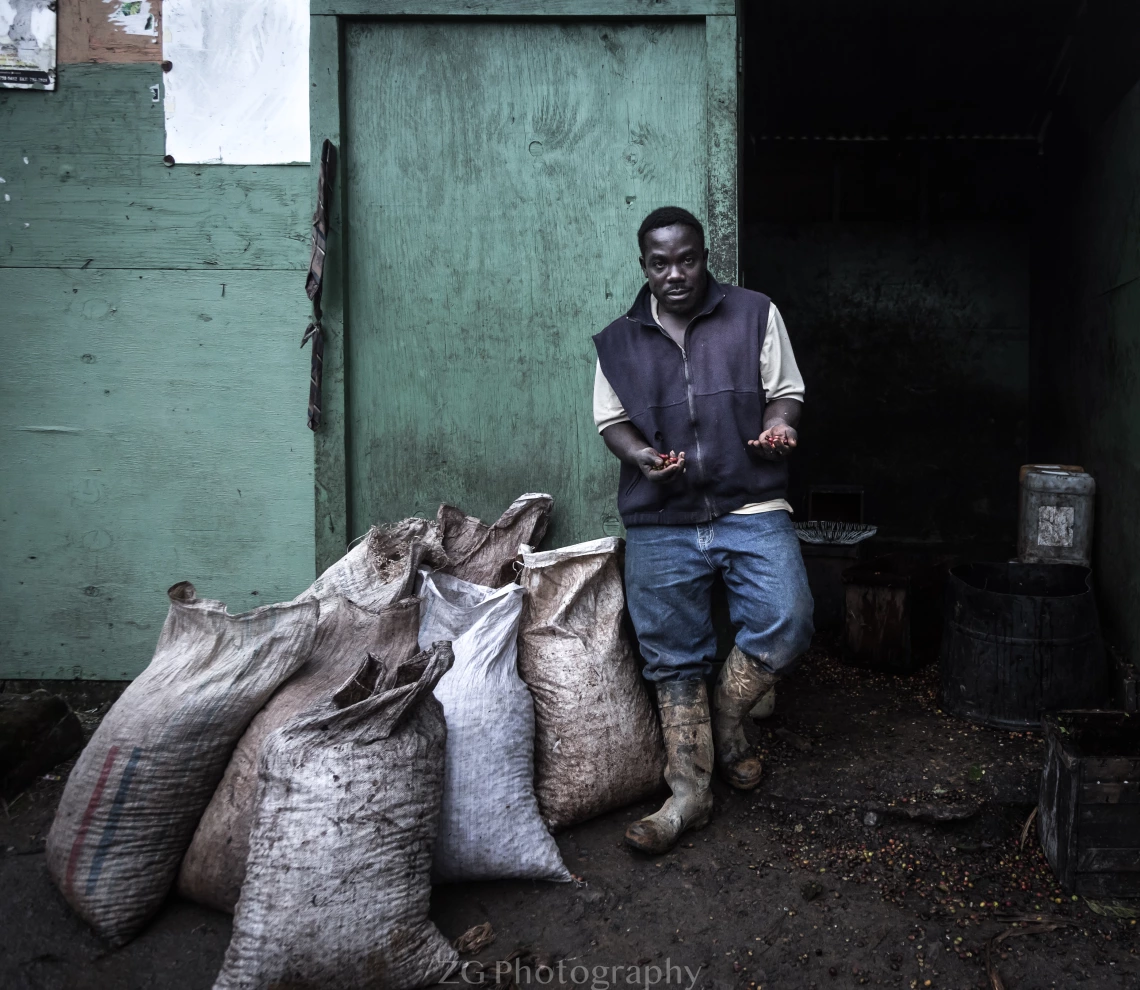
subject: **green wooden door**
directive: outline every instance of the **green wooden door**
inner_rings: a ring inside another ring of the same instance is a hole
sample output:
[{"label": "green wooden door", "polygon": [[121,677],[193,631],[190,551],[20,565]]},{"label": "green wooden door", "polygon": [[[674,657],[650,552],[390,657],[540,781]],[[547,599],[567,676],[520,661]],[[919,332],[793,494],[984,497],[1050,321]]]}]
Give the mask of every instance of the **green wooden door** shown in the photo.
[{"label": "green wooden door", "polygon": [[[643,280],[637,264],[636,226],[650,209],[675,202],[725,228],[729,223],[716,212],[730,192],[734,211],[735,181],[710,191],[726,152],[710,122],[710,29],[705,17],[614,21],[535,18],[343,21],[339,39],[342,103],[344,282],[344,464],[347,537],[375,522],[433,513],[444,500],[490,520],[525,490],[555,495],[554,545],[621,532],[616,510],[617,463],[604,448],[591,420],[594,354],[590,336],[626,310]],[[719,276],[735,278],[735,212],[727,248],[721,243]],[[724,142],[735,157],[735,127]]]}]

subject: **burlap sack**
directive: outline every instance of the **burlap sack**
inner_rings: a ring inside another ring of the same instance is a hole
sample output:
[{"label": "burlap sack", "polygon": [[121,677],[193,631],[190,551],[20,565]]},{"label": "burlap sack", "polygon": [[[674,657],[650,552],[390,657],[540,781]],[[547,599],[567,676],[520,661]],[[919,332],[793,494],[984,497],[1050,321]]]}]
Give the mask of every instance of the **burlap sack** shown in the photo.
[{"label": "burlap sack", "polygon": [[287,721],[329,696],[351,676],[370,652],[397,663],[409,658],[418,651],[419,598],[408,598],[376,611],[367,610],[341,597],[322,600],[316,636],[309,659],[293,678],[283,685],[253,720],[236,746],[222,779],[198,825],[179,872],[178,890],[182,895],[218,910],[233,912],[244,877],[256,795],[258,759],[265,738]]},{"label": "burlap sack", "polygon": [[387,664],[370,657],[353,679],[329,700],[270,734],[262,748],[257,803],[245,880],[235,913],[233,934],[215,990],[286,987],[404,990],[437,983],[453,966],[457,953],[428,918],[432,849],[438,826],[446,731],[442,708],[430,692],[452,663],[451,647],[443,643],[401,664]]},{"label": "burlap sack", "polygon": [[542,553],[523,552],[519,582],[527,593],[520,625],[519,671],[534,697],[536,721],[535,763],[537,800],[549,828],[559,829],[644,798],[660,788],[664,766],[664,750],[659,724],[622,624],[624,597],[619,563],[620,539],[608,538]]},{"label": "burlap sack", "polygon": [[139,932],[167,895],[199,819],[221,777],[234,746],[255,713],[309,655],[317,625],[317,602],[267,606],[233,617],[221,602],[197,599],[194,587],[185,581],[169,589],[170,607],[151,663],[125,691],[96,730],[69,777],[47,841],[47,863],[52,876],[73,908],[99,933],[119,945]]},{"label": "burlap sack", "polygon": [[436,568],[447,560],[441,541],[437,522],[412,517],[388,526],[375,526],[341,558],[322,573],[294,602],[339,597],[344,597],[364,608],[376,610],[411,594],[418,570],[423,567]]},{"label": "burlap sack", "polygon": [[438,510],[436,523],[448,561],[438,569],[472,583],[497,588],[515,581],[514,562],[521,544],[536,546],[545,534],[553,507],[553,497],[540,493],[527,493],[515,500],[494,524],[489,525],[453,506],[442,504]]},{"label": "burlap sack", "polygon": [[423,602],[419,639],[422,648],[439,641],[451,641],[456,660],[433,692],[443,706],[448,730],[445,779],[439,835],[434,854],[433,881],[444,882],[508,878],[570,881],[556,844],[542,820],[534,793],[534,700],[517,672],[517,636],[524,591],[513,583],[497,590],[442,574],[424,574],[422,588]]}]

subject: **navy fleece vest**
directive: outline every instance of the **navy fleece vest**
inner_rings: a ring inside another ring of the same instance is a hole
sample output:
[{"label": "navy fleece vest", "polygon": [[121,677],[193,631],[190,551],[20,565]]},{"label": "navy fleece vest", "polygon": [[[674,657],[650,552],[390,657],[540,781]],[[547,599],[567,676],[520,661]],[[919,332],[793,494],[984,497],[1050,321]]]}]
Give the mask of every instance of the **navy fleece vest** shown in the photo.
[{"label": "navy fleece vest", "polygon": [[766,396],[760,383],[759,358],[766,331],[770,300],[760,293],[715,282],[710,275],[705,303],[687,330],[684,351],[653,321],[648,285],[643,286],[629,312],[593,337],[601,368],[634,425],[658,451],[685,451],[686,471],[675,481],[663,485],[647,480],[638,468],[622,463],[617,506],[625,525],[702,523],[751,503],[786,497],[787,463],[762,460],[746,444],[760,435]]}]

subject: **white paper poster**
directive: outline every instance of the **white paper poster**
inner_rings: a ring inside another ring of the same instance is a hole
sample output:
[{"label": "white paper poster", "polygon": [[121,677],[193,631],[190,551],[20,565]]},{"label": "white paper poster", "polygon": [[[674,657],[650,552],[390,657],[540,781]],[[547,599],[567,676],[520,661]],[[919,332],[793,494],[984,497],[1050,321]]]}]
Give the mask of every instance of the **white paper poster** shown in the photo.
[{"label": "white paper poster", "polygon": [[309,0],[163,0],[163,56],[173,66],[164,76],[165,91],[166,153],[178,163],[277,164],[309,161],[309,87],[308,82]]},{"label": "white paper poster", "polygon": [[56,85],[56,3],[52,0],[0,0],[0,88],[54,90]]}]

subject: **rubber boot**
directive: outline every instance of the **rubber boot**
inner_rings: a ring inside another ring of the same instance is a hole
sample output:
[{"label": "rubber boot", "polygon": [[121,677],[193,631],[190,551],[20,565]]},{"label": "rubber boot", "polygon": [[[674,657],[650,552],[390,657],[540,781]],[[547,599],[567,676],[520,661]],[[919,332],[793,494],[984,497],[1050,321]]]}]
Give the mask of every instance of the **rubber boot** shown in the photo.
[{"label": "rubber boot", "polygon": [[631,824],[625,832],[625,842],[639,851],[651,854],[661,854],[672,848],[684,831],[701,827],[709,822],[713,805],[713,797],[710,787],[713,768],[713,743],[707,691],[704,680],[694,680],[657,682],[656,687],[666,752],[665,780],[673,793],[658,812]]},{"label": "rubber boot", "polygon": [[716,684],[713,701],[716,760],[723,776],[732,787],[742,790],[751,790],[759,784],[763,768],[762,761],[754,753],[746,738],[743,727],[745,719],[754,705],[763,697],[774,690],[778,678],[762,668],[759,662],[743,653],[738,647],[734,647],[724,663]]},{"label": "rubber boot", "polygon": [[768,718],[774,713],[776,698],[776,689],[773,687],[763,694],[750,711],[750,717],[757,720],[762,720]]}]

